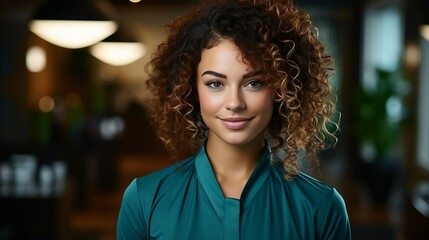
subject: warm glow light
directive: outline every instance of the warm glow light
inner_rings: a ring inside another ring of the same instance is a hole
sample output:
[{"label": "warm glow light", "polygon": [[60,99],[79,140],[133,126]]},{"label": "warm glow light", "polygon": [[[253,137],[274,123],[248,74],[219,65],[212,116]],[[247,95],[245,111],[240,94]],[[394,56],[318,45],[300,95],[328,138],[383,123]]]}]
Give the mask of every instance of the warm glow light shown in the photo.
[{"label": "warm glow light", "polygon": [[39,109],[43,112],[50,112],[54,109],[55,105],[55,102],[52,97],[48,96],[43,96],[39,101]]},{"label": "warm glow light", "polygon": [[415,69],[418,67],[421,60],[421,54],[419,45],[415,43],[410,42],[405,46],[404,57],[405,62],[404,62],[406,67],[410,69]]},{"label": "warm glow light", "polygon": [[142,0],[128,0],[133,3],[137,3],[141,1]]},{"label": "warm glow light", "polygon": [[100,42],[91,47],[90,50],[91,54],[100,60],[111,65],[116,66],[121,66],[129,64],[135,61],[143,56],[146,52],[146,48],[143,43],[135,42]]},{"label": "warm glow light", "polygon": [[420,32],[421,36],[425,38],[428,42],[429,40],[429,25],[422,25],[420,28]]},{"label": "warm glow light", "polygon": [[45,68],[46,64],[46,55],[45,51],[41,47],[35,46],[28,48],[26,55],[26,66],[29,71],[34,72],[40,72]]},{"label": "warm glow light", "polygon": [[30,30],[37,35],[47,41],[59,46],[73,49],[86,47],[94,44],[104,39],[116,31],[118,25],[113,21],[86,21],[54,20],[33,20],[30,24]]}]

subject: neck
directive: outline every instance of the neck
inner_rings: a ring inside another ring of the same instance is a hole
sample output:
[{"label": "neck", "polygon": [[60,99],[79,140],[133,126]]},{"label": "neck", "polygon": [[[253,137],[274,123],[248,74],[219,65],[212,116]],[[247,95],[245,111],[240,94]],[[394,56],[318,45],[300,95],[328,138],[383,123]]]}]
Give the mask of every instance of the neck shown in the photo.
[{"label": "neck", "polygon": [[216,176],[218,177],[236,179],[248,179],[256,166],[261,156],[264,145],[264,138],[257,139],[244,145],[233,145],[220,141],[216,141],[216,138],[209,138],[207,139],[206,151]]}]

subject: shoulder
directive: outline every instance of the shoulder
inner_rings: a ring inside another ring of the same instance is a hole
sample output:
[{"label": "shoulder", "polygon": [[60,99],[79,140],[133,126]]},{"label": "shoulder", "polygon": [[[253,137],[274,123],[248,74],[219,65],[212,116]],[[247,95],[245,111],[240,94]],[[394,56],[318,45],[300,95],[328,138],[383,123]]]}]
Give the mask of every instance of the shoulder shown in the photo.
[{"label": "shoulder", "polygon": [[287,192],[295,193],[292,195],[298,197],[300,201],[304,200],[308,200],[317,199],[317,201],[324,200],[329,201],[336,190],[333,187],[326,184],[317,179],[314,178],[302,172],[298,172],[298,174],[293,177],[290,181],[286,180],[283,176],[283,171],[280,167],[275,167],[274,174],[276,181],[280,183]]},{"label": "shoulder", "polygon": [[339,192],[333,187],[321,182],[318,180],[310,176],[300,172],[291,183],[300,194],[300,201],[314,210],[317,233],[320,236],[331,238],[327,236],[334,236],[333,239],[350,239],[350,226],[345,202]]},{"label": "shoulder", "polygon": [[304,173],[300,172],[290,181],[284,180],[281,170],[276,171],[277,178],[281,182],[287,198],[302,208],[305,208],[312,212],[322,215],[328,211],[342,212],[346,213],[346,207],[343,199],[339,192],[335,188],[316,179]]},{"label": "shoulder", "polygon": [[138,192],[142,193],[147,196],[160,190],[160,188],[168,188],[173,184],[177,186],[181,181],[185,181],[189,175],[193,173],[194,169],[194,163],[195,157],[193,156],[186,159],[171,166],[159,170],[149,174],[135,179],[134,181]]},{"label": "shoulder", "polygon": [[170,166],[156,171],[147,175],[134,179],[128,186],[124,193],[123,199],[123,203],[125,202],[139,205],[144,209],[148,206],[150,206],[152,201],[162,192],[166,192],[179,184],[189,178],[190,175],[192,175],[194,167],[194,157],[189,157],[189,158]]},{"label": "shoulder", "polygon": [[128,186],[124,192],[119,213],[117,227],[117,233],[118,239],[145,239],[144,237],[147,233],[147,225],[153,203],[161,196],[166,197],[173,198],[178,190],[183,188],[177,187],[193,175],[194,157],[190,157],[182,161],[166,168],[154,172],[145,176],[134,179]]},{"label": "shoulder", "polygon": [[117,239],[147,239],[147,234],[150,211],[153,202],[158,194],[168,191],[168,188],[171,188],[173,182],[180,182],[192,169],[193,158],[188,158],[183,161],[171,166],[142,177],[134,179],[128,186],[124,192],[118,217],[117,226]]},{"label": "shoulder", "polygon": [[293,188],[300,192],[305,196],[307,196],[307,200],[311,202],[317,206],[323,206],[327,207],[332,206],[339,208],[345,208],[345,204],[343,199],[339,192],[335,188],[316,179],[306,174],[299,172],[292,181],[291,184]]},{"label": "shoulder", "polygon": [[324,183],[304,173],[300,172],[293,178],[292,182],[291,180],[291,185],[300,190],[309,194],[312,196],[325,199],[330,199],[336,190],[331,186]]}]

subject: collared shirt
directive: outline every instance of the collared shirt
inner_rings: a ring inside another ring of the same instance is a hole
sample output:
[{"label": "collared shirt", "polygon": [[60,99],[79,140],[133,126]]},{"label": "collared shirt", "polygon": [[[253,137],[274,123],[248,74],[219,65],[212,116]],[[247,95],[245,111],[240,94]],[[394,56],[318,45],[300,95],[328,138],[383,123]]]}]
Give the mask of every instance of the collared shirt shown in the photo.
[{"label": "collared shirt", "polygon": [[251,175],[243,190],[240,199],[225,198],[215,176],[209,160],[203,147],[197,154],[177,164],[137,179],[133,180],[124,193],[117,223],[117,240],[148,239],[171,240],[175,239],[184,240],[232,240],[243,239],[248,240],[279,239],[333,239],[338,240],[351,239],[350,227],[346,209],[343,199],[336,190],[301,172],[290,181],[284,180],[282,169],[272,164],[269,147],[265,147],[263,155]]}]

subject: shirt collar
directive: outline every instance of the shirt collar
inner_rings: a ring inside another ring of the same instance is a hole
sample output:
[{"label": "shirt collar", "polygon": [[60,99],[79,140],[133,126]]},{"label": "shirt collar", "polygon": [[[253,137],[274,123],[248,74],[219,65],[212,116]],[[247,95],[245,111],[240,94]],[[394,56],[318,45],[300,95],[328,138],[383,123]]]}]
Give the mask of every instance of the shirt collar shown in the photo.
[{"label": "shirt collar", "polygon": [[[196,156],[195,160],[196,172],[198,180],[206,194],[212,206],[220,219],[223,219],[224,211],[225,198],[218,183],[211,165],[206,153],[205,147],[203,146]],[[246,209],[266,179],[270,171],[270,163],[272,154],[267,142],[266,143],[260,160],[252,173],[243,190],[240,201],[243,211]]]}]

